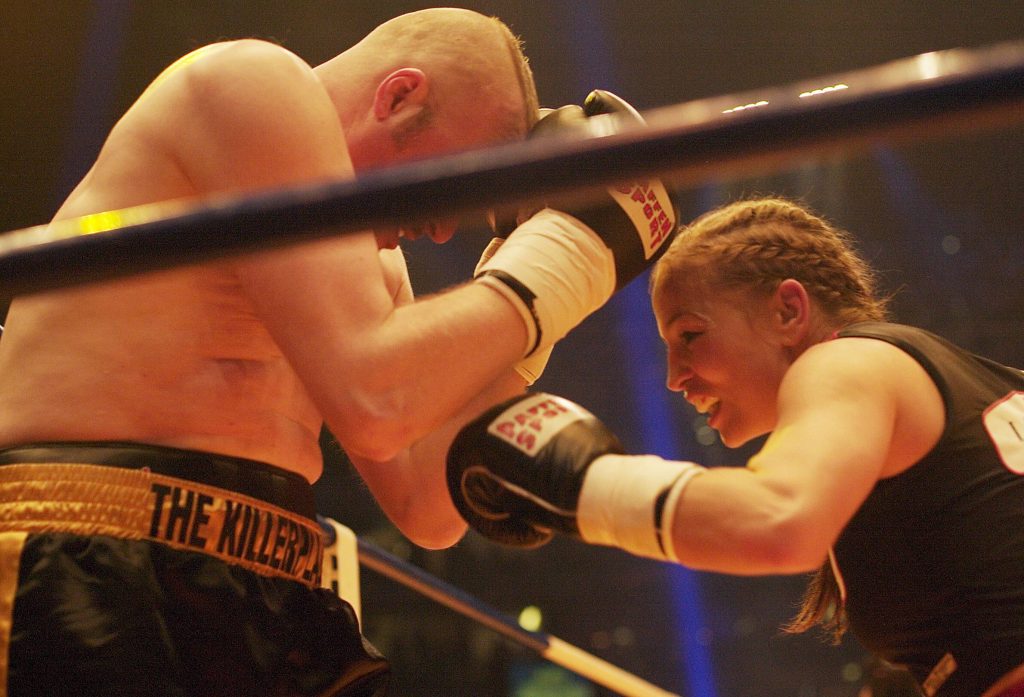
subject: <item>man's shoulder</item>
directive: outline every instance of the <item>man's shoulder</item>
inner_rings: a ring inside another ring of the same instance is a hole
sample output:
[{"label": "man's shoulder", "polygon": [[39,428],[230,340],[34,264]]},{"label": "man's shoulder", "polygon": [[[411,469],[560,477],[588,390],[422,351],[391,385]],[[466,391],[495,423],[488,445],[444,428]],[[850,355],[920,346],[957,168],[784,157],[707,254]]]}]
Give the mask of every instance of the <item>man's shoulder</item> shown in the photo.
[{"label": "man's shoulder", "polygon": [[[259,188],[295,180],[320,177],[325,166],[332,175],[344,170],[337,164],[322,165],[320,150],[344,152],[340,125],[329,94],[310,65],[284,47],[264,40],[244,39],[206,45],[176,61],[155,80],[124,119],[123,131],[149,139],[186,170],[185,175],[201,191]],[[232,162],[232,168],[224,168],[224,162]]]},{"label": "man's shoulder", "polygon": [[147,105],[154,101],[192,99],[197,96],[214,101],[219,95],[229,95],[236,100],[240,94],[266,95],[280,89],[309,88],[320,89],[319,83],[310,65],[285,47],[261,39],[240,39],[209,44],[196,49],[174,61],[153,80],[135,104]]},{"label": "man's shoulder", "polygon": [[187,54],[166,69],[156,82],[180,72],[188,75],[201,84],[205,80],[214,85],[260,85],[265,89],[279,86],[287,87],[299,81],[316,81],[312,68],[308,63],[287,48],[269,41],[258,39],[239,39],[206,45]]},{"label": "man's shoulder", "polygon": [[185,60],[191,55],[201,59],[209,56],[210,60],[226,66],[237,64],[244,66],[254,64],[280,64],[284,67],[308,71],[312,70],[311,66],[296,54],[282,45],[266,40],[254,38],[244,38],[209,44],[186,55]]}]

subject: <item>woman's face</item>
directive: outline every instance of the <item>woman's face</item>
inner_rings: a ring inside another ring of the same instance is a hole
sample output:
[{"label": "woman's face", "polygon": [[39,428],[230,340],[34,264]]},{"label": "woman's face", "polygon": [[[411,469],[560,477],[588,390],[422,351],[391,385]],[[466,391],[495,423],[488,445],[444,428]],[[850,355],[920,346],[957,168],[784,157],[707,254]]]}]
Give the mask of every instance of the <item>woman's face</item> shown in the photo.
[{"label": "woman's face", "polygon": [[735,447],[774,429],[777,418],[777,394],[780,382],[791,362],[791,354],[779,329],[776,304],[771,294],[749,290],[713,290],[697,282],[660,284],[653,294],[652,303],[660,334],[667,347],[667,388],[680,392],[699,412],[707,414],[708,425],[718,431],[726,446]]}]

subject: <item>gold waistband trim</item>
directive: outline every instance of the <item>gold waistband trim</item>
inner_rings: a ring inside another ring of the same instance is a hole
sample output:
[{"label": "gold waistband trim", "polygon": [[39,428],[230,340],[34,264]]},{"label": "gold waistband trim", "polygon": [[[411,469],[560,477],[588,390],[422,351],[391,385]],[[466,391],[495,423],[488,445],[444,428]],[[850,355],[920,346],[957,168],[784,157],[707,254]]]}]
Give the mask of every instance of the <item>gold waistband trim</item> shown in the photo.
[{"label": "gold waistband trim", "polygon": [[14,599],[19,575],[20,557],[26,534],[19,532],[0,532],[0,697],[8,697],[9,650],[12,627]]},{"label": "gold waistband trim", "polygon": [[151,540],[179,550],[200,552],[266,576],[287,577],[314,588],[320,584],[324,538],[322,529],[316,522],[269,503],[231,491],[143,470],[85,464],[35,463],[0,466],[0,532],[17,531],[31,533],[57,532]]}]

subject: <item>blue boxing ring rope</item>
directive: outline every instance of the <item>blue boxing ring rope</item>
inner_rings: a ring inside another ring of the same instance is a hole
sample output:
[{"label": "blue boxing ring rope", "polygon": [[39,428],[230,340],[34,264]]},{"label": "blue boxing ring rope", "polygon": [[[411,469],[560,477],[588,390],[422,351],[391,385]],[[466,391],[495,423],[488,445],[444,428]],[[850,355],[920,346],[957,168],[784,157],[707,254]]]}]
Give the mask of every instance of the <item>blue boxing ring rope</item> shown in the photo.
[{"label": "blue boxing ring rope", "polygon": [[952,49],[894,61],[876,67],[763,90],[689,102],[648,111],[646,128],[629,123],[613,124],[615,115],[592,116],[597,137],[554,137],[472,151],[361,173],[358,179],[286,188],[256,195],[204,199],[202,203],[164,202],[74,218],[0,234],[0,302],[27,293],[165,268],[377,227],[482,211],[497,204],[523,203],[553,196],[589,197],[616,181],[658,174],[674,187],[687,186],[738,168],[771,168],[809,153],[863,146],[885,139],[914,139],[1024,121],[1024,42],[1012,42],[979,49]]}]

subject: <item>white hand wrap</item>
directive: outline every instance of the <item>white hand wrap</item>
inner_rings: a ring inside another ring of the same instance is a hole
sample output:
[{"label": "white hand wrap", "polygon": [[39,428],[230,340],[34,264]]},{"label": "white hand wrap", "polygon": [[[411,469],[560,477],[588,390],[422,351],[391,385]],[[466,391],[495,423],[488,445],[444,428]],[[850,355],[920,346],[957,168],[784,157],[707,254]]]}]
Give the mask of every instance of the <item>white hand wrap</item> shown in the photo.
[{"label": "white hand wrap", "polygon": [[[545,370],[553,349],[553,345],[538,350],[522,359],[512,367],[523,378],[527,386],[532,386]],[[484,265],[505,242],[505,238],[495,237],[490,240],[474,270],[474,277],[480,273]]]},{"label": "white hand wrap", "polygon": [[550,209],[543,209],[518,227],[478,270],[477,280],[495,289],[518,309],[527,328],[528,337],[524,357],[554,344],[585,318],[604,304],[614,292],[616,280],[615,261],[612,252],[589,227],[570,215]]},{"label": "white hand wrap", "polygon": [[524,358],[514,365],[513,368],[524,380],[527,386],[532,386],[542,374],[546,367],[554,347],[550,346],[538,350]]},{"label": "white hand wrap", "polygon": [[672,539],[672,526],[683,490],[694,477],[704,472],[706,468],[691,462],[668,461],[656,456],[605,455],[594,460],[587,471],[580,495],[577,512],[577,523],[582,539],[590,543],[618,547],[636,555],[678,562]]}]

